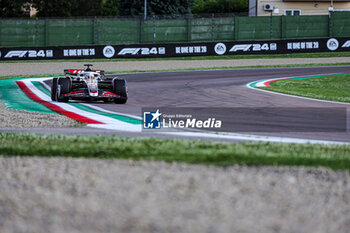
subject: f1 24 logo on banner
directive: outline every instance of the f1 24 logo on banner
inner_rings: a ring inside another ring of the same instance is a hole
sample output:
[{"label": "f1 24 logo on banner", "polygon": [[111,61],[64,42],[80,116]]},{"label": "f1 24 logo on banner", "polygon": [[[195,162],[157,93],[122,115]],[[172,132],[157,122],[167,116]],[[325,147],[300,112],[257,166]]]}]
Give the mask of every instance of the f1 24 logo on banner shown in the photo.
[{"label": "f1 24 logo on banner", "polygon": [[151,48],[125,48],[121,50],[118,54],[119,55],[158,55],[156,54],[164,55],[165,53],[165,47],[155,47]]},{"label": "f1 24 logo on banner", "polygon": [[239,44],[235,45],[229,50],[230,52],[245,51],[267,51],[272,50],[270,51],[277,50],[277,45],[276,43],[272,43],[268,44],[269,43],[266,43],[262,44]]},{"label": "f1 24 logo on banner", "polygon": [[16,57],[22,58],[27,56],[28,57],[53,57],[53,50],[38,50],[40,51],[32,50],[16,50],[12,51],[9,51],[5,56],[5,58],[9,58]]}]

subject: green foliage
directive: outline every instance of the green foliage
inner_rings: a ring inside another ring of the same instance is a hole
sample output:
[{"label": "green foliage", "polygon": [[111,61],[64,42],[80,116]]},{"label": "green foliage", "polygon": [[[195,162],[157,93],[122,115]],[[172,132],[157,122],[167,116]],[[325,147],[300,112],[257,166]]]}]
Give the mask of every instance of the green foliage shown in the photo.
[{"label": "green foliage", "polygon": [[102,10],[102,15],[105,16],[117,16],[119,15],[119,11],[118,6],[119,0],[105,0],[103,1]]},{"label": "green foliage", "polygon": [[125,16],[134,16],[141,15],[143,14],[144,6],[143,1],[139,0],[120,0],[118,6],[120,15]]},{"label": "green foliage", "polygon": [[[194,0],[147,0],[147,15],[177,15],[190,14],[192,10],[190,10],[194,3]],[[119,9],[120,15],[129,16],[136,16],[144,14],[144,0],[119,0]]]},{"label": "green foliage", "polygon": [[68,1],[62,0],[32,0],[33,7],[38,10],[37,17],[63,17],[86,16],[118,16],[118,0],[72,0]]},{"label": "green foliage", "polygon": [[197,14],[222,13],[246,12],[248,11],[248,5],[249,5],[247,0],[196,0],[194,5],[192,9],[192,13]]},{"label": "green foliage", "polygon": [[[33,0],[33,6],[38,10],[37,17],[62,17],[83,16],[99,16],[103,15],[103,0],[72,0],[68,1],[56,0]],[[106,2],[110,5],[109,1]]]},{"label": "green foliage", "polygon": [[102,0],[75,0],[76,2],[74,5],[72,12],[73,16],[97,16],[102,15]]},{"label": "green foliage", "polygon": [[153,15],[175,15],[190,14],[192,10],[190,10],[194,3],[194,0],[170,0],[166,1],[162,0],[149,0],[149,4],[150,14]]},{"label": "green foliage", "polygon": [[0,17],[8,18],[9,17],[22,17],[26,16],[26,12],[29,11],[29,5],[27,0],[0,0]]},{"label": "green foliage", "polygon": [[33,7],[37,9],[38,11],[36,15],[38,17],[68,17],[72,16],[71,11],[71,9],[75,0],[64,2],[60,0],[50,0],[52,1],[44,0],[33,0]]}]

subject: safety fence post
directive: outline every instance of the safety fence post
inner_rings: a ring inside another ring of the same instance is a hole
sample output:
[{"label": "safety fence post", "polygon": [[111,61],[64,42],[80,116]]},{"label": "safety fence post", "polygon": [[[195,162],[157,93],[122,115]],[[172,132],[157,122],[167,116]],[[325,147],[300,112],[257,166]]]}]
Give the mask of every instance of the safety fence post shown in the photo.
[{"label": "safety fence post", "polygon": [[214,13],[212,13],[212,17],[210,18],[212,18],[211,23],[212,23],[211,27],[212,25],[211,30],[211,39],[213,42],[214,38],[214,33],[215,25],[215,21],[214,17],[215,17]]},{"label": "safety fence post", "polygon": [[235,33],[234,32],[235,36],[235,40],[239,40],[239,17],[238,16],[236,17],[235,15],[235,25],[234,29]]},{"label": "safety fence post", "polygon": [[45,37],[44,40],[45,46],[48,46],[49,44],[49,19],[47,18],[45,18],[45,35],[44,33]]},{"label": "safety fence post", "polygon": [[142,27],[143,23],[143,18],[144,17],[140,16],[138,18],[138,31],[139,43],[142,43],[142,29],[143,31]]},{"label": "safety fence post", "polygon": [[282,21],[283,14],[282,16],[278,16],[280,19],[280,34],[279,38],[282,39],[283,33],[283,19]]},{"label": "safety fence post", "polygon": [[92,44],[96,44],[97,40],[97,34],[99,33],[96,33],[97,25],[96,26],[97,17],[95,16],[91,21],[92,33],[91,38]]},{"label": "safety fence post", "polygon": [[39,37],[38,32],[38,19],[36,16],[35,21],[35,46],[38,46],[38,35]]},{"label": "safety fence post", "polygon": [[232,40],[235,41],[236,39],[235,30],[236,32],[236,17],[234,14],[233,19],[233,36]]},{"label": "safety fence post", "polygon": [[192,38],[191,34],[192,32],[192,23],[191,16],[189,15],[184,16],[186,17],[187,21],[187,41],[190,42],[191,42]]},{"label": "safety fence post", "polygon": [[273,15],[272,17],[272,12],[271,10],[270,17],[270,39],[272,39],[273,29],[273,17],[272,19]]},{"label": "safety fence post", "polygon": [[333,14],[330,10],[329,12],[328,23],[328,35],[329,37],[333,37]]},{"label": "safety fence post", "polygon": [[287,34],[286,29],[286,16],[282,15],[281,18],[281,39],[287,38],[286,37],[286,32]]},{"label": "safety fence post", "polygon": [[154,44],[156,41],[156,19],[154,14],[153,16],[153,40]]},{"label": "safety fence post", "polygon": [[0,47],[2,44],[2,36],[1,38],[2,34],[2,22],[4,21],[0,20]]}]

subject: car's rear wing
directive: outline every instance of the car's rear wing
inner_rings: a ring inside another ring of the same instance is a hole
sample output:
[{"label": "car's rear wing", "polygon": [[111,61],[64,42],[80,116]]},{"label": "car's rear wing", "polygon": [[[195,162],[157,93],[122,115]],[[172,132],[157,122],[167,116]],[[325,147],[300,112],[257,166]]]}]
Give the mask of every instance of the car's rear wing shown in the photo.
[{"label": "car's rear wing", "polygon": [[[77,74],[82,73],[86,71],[87,70],[79,69],[65,69],[64,72],[65,75],[79,75]],[[91,70],[91,72],[95,72],[101,74],[99,75],[104,75],[104,70]]]}]

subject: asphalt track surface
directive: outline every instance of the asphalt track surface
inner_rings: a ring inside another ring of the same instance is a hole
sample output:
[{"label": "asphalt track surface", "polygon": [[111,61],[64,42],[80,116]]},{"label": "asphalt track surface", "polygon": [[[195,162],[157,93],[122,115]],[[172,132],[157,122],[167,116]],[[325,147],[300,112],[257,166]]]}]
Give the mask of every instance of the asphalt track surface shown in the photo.
[{"label": "asphalt track surface", "polygon": [[[314,67],[292,68],[247,69],[225,70],[195,71],[163,72],[119,74],[119,77],[127,79],[128,84],[129,97],[128,103],[124,105],[108,104],[101,102],[91,104],[111,111],[139,116],[141,116],[141,107],[150,107],[156,109],[160,107],[175,107],[232,108],[260,108],[283,107],[304,108],[347,107],[350,105],[346,104],[325,102],[293,97],[251,89],[246,86],[247,83],[264,79],[342,73],[350,73],[350,66],[335,66],[333,67]],[[83,127],[81,128],[39,128],[23,129],[19,130],[15,129],[3,129],[0,131],[19,131],[43,133],[53,133],[95,135],[145,136],[170,137],[175,137],[151,133],[133,133],[112,131]],[[350,136],[345,127],[344,132],[257,132],[253,135],[261,135],[310,139],[350,142]],[[256,117],[256,114],[244,115],[245,122],[250,122],[253,128]],[[316,129],[322,126],[316,121],[309,121],[305,127],[310,127]]]}]

